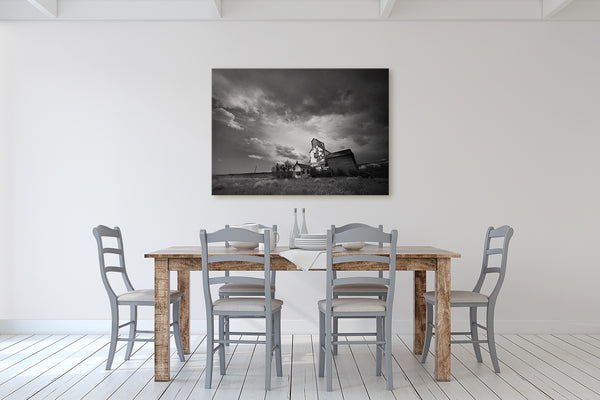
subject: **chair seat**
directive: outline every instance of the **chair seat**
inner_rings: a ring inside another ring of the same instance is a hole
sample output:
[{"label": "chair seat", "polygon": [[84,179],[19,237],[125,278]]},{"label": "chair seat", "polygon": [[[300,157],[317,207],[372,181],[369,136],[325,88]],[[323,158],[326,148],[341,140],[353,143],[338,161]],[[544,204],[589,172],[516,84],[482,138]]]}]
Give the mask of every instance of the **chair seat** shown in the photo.
[{"label": "chair seat", "polygon": [[[154,303],[155,297],[153,289],[142,289],[132,291],[122,294],[117,297],[118,302],[123,302],[146,303]],[[170,290],[170,302],[172,303],[180,299],[182,295],[182,293],[176,290]]]},{"label": "chair seat", "polygon": [[[378,299],[364,298],[340,298],[336,299],[332,299],[332,312],[385,312],[386,308],[386,302]],[[324,313],[326,312],[326,300],[320,300],[318,303],[319,310]]]},{"label": "chair seat", "polygon": [[[264,295],[264,286],[259,284],[226,284],[219,287],[219,294],[229,293],[234,294],[247,293],[256,293],[256,295]],[[275,292],[275,285],[271,285],[271,292]],[[251,295],[247,294],[245,295]]]},{"label": "chair seat", "polygon": [[[261,312],[265,311],[265,302],[264,298],[242,297],[237,297],[233,298],[219,299],[213,302],[213,311],[252,311]],[[283,303],[283,301],[276,299],[271,299],[271,308],[273,311],[281,307]]]},{"label": "chair seat", "polygon": [[344,284],[333,286],[333,291],[334,295],[338,295],[342,293],[360,293],[376,295],[382,295],[387,294],[388,287],[386,285],[374,284]]},{"label": "chair seat", "polygon": [[[488,296],[484,295],[480,293],[469,291],[451,291],[450,296],[451,300],[451,304],[458,304],[481,303],[488,303]],[[435,303],[435,291],[432,291],[424,293],[425,301],[431,303]]]}]

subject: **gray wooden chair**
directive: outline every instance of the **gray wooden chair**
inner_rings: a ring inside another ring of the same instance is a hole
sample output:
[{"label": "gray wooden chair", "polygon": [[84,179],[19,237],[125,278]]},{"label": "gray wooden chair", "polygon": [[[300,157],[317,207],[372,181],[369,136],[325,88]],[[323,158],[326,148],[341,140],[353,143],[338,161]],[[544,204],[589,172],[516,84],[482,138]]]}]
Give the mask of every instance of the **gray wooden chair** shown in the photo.
[{"label": "gray wooden chair", "polygon": [[[137,330],[137,306],[154,306],[154,290],[150,289],[135,290],[127,274],[125,263],[122,235],[119,227],[112,228],[100,225],[92,230],[97,243],[100,269],[102,280],[108,295],[110,303],[112,320],[111,329],[111,338],[106,369],[110,369],[114,358],[117,342],[122,341],[128,342],[124,360],[129,360],[133,349],[134,341],[153,342],[153,338],[136,338],[138,333],[154,334],[154,331]],[[171,324],[180,361],[185,361],[180,335],[179,320],[179,305],[182,294],[178,291],[170,290],[170,300],[173,307],[173,320]],[[117,295],[113,287],[107,273],[117,273],[121,276],[127,292]],[[119,306],[130,306],[130,318],[129,322],[119,325]],[[118,257],[118,266],[106,265],[106,254],[112,254]],[[129,325],[129,336],[125,338],[118,338],[119,329]],[[111,247],[104,242],[107,237],[116,240],[116,247]]]},{"label": "gray wooden chair", "polygon": [[[451,301],[451,307],[468,307],[470,312],[470,332],[451,332],[451,335],[465,335],[470,336],[470,340],[454,340],[450,343],[472,343],[477,361],[482,362],[480,343],[487,343],[493,366],[496,373],[500,372],[495,345],[494,322],[494,314],[497,298],[505,277],[509,243],[514,231],[510,226],[505,225],[496,229],[490,226],[487,230],[484,243],[482,267],[478,281],[472,291],[451,291],[450,295]],[[422,363],[426,362],[432,337],[435,333],[433,320],[435,300],[435,290],[424,294],[426,305],[426,334],[421,361]],[[494,287],[489,296],[480,292],[488,274],[499,274]],[[480,325],[477,320],[477,311],[478,307],[486,307],[487,326]],[[499,266],[489,267],[490,256],[500,256]],[[493,238],[502,238],[502,246],[497,248],[490,248]],[[478,334],[479,327],[487,331],[487,340],[480,340]]]},{"label": "gray wooden chair", "polygon": [[[226,298],[236,296],[264,296],[263,286],[259,284],[243,284],[226,282],[225,284],[219,287],[219,298]],[[271,297],[274,297],[275,291],[276,275],[276,271],[271,271],[271,282],[272,288],[271,293]],[[259,224],[259,229],[270,229],[274,232],[277,232],[277,225],[268,226]],[[229,241],[225,241],[225,247],[229,248],[230,245]],[[225,276],[230,277],[230,271],[225,271]],[[229,225],[225,225],[225,228],[229,228]]]},{"label": "gray wooden chair", "polygon": [[[265,344],[265,390],[270,390],[271,384],[271,365],[274,352],[277,377],[282,375],[281,346],[281,337],[280,333],[282,301],[271,297],[270,242],[270,235],[268,231],[262,234],[239,228],[226,228],[209,234],[204,230],[200,231],[202,263],[203,287],[206,311],[207,325],[207,358],[205,387],[210,389],[212,380],[213,355],[215,351],[219,351],[220,372],[223,376],[226,371],[225,360],[225,347],[228,343]],[[221,262],[231,262],[234,261],[262,264],[264,269],[264,278],[234,276],[210,277],[210,264]],[[209,256],[208,243],[223,242],[227,241],[239,241],[264,243],[264,256],[255,255],[228,254],[215,256]],[[233,332],[225,331],[221,328],[225,324],[219,323],[219,338],[214,340],[214,319],[215,315],[220,319],[227,317],[248,318],[265,318],[265,332]],[[262,297],[234,297],[220,298],[213,303],[210,286],[223,283],[238,284],[253,284],[262,286]],[[236,340],[230,339],[230,335],[243,335],[264,336],[266,340]]]},{"label": "gray wooden chair", "polygon": [[[388,289],[386,285],[369,283],[357,283],[353,284],[342,284],[333,286],[333,294],[334,298],[353,296],[365,296],[376,297],[382,300],[386,300],[387,292]],[[331,225],[331,230],[335,233],[340,233],[352,229],[363,227],[370,227],[369,225],[361,223],[350,223],[337,228],[335,225]],[[337,334],[339,329],[338,318],[344,318],[343,316],[341,317],[334,317],[333,322],[333,331],[334,335]],[[337,356],[338,349],[338,345],[333,345],[333,354]],[[337,271],[333,271],[333,279],[338,279]],[[383,271],[378,271],[378,278],[383,278]],[[383,225],[379,225],[378,229],[383,232]],[[382,247],[383,243],[379,241],[378,246]]]},{"label": "gray wooden chair", "polygon": [[[219,287],[219,298],[241,297],[254,296],[264,296],[264,289],[262,285],[249,283],[248,284],[234,283],[231,281],[225,281],[225,284]],[[230,316],[219,318],[219,329],[227,332],[230,328]],[[274,298],[276,287],[275,285],[276,281],[276,271],[271,271],[271,298]],[[268,226],[259,224],[259,229],[271,229],[275,232],[277,232],[277,225]],[[231,247],[229,241],[225,241],[225,247]],[[225,271],[225,277],[230,277],[230,271]],[[225,225],[225,228],[229,228],[229,225]],[[229,339],[229,335],[227,334],[227,339]]]},{"label": "gray wooden chair", "polygon": [[[335,234],[335,229],[327,231],[327,261],[326,284],[326,299],[318,301],[319,317],[319,377],[326,376],[327,392],[332,390],[332,372],[333,346],[340,344],[376,344],[376,375],[381,376],[382,354],[385,360],[386,388],[391,391],[393,387],[392,370],[392,338],[391,334],[395,280],[397,231],[385,233],[376,228],[363,226]],[[334,278],[333,265],[362,261],[387,264],[389,273],[388,278],[378,277],[356,277]],[[333,248],[335,243],[354,241],[390,243],[389,256],[381,256],[361,254],[333,256]],[[333,286],[355,283],[383,285],[387,286],[386,299],[360,297],[334,298]],[[347,318],[375,318],[376,332],[334,333],[332,327],[333,319],[342,317]],[[362,341],[340,340],[340,336],[375,336],[375,340]]]}]

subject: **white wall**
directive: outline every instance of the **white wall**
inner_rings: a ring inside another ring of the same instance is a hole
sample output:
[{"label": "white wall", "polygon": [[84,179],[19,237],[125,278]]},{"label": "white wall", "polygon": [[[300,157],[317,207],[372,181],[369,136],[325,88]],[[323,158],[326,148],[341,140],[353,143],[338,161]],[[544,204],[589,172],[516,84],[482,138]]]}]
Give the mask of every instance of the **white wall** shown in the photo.
[{"label": "white wall", "polygon": [[[11,245],[2,250],[0,308],[3,331],[35,329],[41,331],[105,329],[110,310],[99,276],[92,227],[100,223],[123,227],[129,272],[137,287],[153,287],[152,262],[143,258],[143,253],[172,245],[197,244],[197,231],[250,220],[279,224],[281,232],[289,232],[293,207],[306,207],[310,230],[323,231],[328,225],[360,220],[399,229],[399,245],[433,245],[463,253],[463,258],[452,263],[452,287],[471,289],[479,270],[483,237],[487,225],[511,224],[515,229],[506,282],[497,307],[497,328],[502,331],[600,331],[599,294],[600,266],[595,255],[600,222],[598,173],[600,66],[600,23],[471,22],[285,22],[0,22],[0,82],[8,86],[8,104],[2,103],[0,124],[9,112],[7,138],[2,137],[2,200],[7,203]],[[211,67],[389,67],[391,76],[391,195],[387,197],[211,197]],[[323,291],[322,273],[280,273],[277,293],[285,301],[284,330],[316,331],[316,303]],[[395,330],[411,331],[412,275],[399,272]],[[201,331],[204,314],[199,275],[192,274],[192,317]]]},{"label": "white wall", "polygon": [[[9,158],[11,153],[10,148],[10,135],[8,129],[9,101],[8,97],[9,91],[9,81],[8,79],[10,62],[3,57],[8,52],[8,28],[4,25],[0,25],[0,55],[2,55],[2,62],[0,62],[0,254],[2,254],[0,265],[0,272],[3,276],[0,280],[0,293],[5,293],[9,290],[12,277],[12,269],[7,268],[11,264],[10,253],[11,246],[10,239],[10,218],[11,214],[10,209],[10,198],[11,194],[10,187],[10,175],[11,165]],[[4,316],[11,308],[11,298],[2,296],[0,299],[0,316]]]}]

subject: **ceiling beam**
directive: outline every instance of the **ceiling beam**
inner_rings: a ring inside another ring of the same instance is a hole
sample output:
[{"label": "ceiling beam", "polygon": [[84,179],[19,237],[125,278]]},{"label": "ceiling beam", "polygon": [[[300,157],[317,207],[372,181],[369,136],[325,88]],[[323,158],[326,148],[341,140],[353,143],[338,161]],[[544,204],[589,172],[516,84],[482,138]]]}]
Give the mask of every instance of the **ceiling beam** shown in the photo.
[{"label": "ceiling beam", "polygon": [[26,0],[0,0],[0,20],[137,20],[160,21],[195,20],[201,21],[218,20],[252,21],[283,20],[311,21],[316,20],[365,20],[382,22],[397,21],[479,20],[518,21],[560,20],[577,21],[600,21],[600,0],[393,0]]},{"label": "ceiling beam", "polygon": [[211,4],[214,11],[216,11],[216,14],[217,18],[221,18],[223,17],[222,12],[222,0],[208,0]]},{"label": "ceiling beam", "polygon": [[34,7],[47,17],[54,18],[58,18],[58,13],[57,0],[26,0]]},{"label": "ceiling beam", "polygon": [[542,7],[542,15],[543,19],[549,19],[553,17],[570,4],[571,4],[573,0],[543,0]]},{"label": "ceiling beam", "polygon": [[396,0],[380,0],[380,17],[383,18],[389,18],[394,7]]}]

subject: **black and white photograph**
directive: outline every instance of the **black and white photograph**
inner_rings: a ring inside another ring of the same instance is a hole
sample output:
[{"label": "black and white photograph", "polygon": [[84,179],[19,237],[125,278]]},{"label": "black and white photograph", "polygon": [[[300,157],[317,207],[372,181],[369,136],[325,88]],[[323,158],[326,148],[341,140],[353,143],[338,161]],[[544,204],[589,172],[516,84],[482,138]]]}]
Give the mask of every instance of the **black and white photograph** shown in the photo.
[{"label": "black and white photograph", "polygon": [[389,195],[389,69],[382,68],[342,69],[212,69],[212,195]]}]

